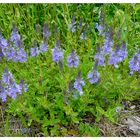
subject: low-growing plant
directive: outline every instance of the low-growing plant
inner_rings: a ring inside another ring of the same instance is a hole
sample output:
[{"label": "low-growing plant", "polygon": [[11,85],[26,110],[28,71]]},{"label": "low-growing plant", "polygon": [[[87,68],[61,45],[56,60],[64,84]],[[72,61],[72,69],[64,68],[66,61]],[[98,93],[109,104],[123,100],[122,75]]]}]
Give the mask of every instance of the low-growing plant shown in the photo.
[{"label": "low-growing plant", "polygon": [[[29,129],[44,136],[99,136],[100,132],[97,124],[103,116],[115,123],[117,119],[117,106],[123,107],[122,101],[137,99],[140,95],[139,77],[140,63],[140,57],[138,37],[139,31],[137,28],[139,27],[138,16],[139,4],[134,5],[128,4],[105,4],[101,5],[95,4],[81,4],[77,5],[65,4],[57,5],[53,4],[29,5],[5,5],[1,4],[1,13],[7,12],[7,15],[3,16],[0,24],[2,28],[0,36],[0,60],[1,64],[0,75],[1,73],[0,89],[1,105],[6,108],[5,113],[9,118],[9,115],[20,118],[22,124],[25,128],[21,132],[26,133]],[[133,6],[132,15],[128,12]],[[11,14],[14,8],[16,14]],[[5,11],[8,7],[12,10]],[[45,15],[41,15],[44,9]],[[6,28],[10,24],[12,28]],[[12,31],[10,36],[10,29]]]}]

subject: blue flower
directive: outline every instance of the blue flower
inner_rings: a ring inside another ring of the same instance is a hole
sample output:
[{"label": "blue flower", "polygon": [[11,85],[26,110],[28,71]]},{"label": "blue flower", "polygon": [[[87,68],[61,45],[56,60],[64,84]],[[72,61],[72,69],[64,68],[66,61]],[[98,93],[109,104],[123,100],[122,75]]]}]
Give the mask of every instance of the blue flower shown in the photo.
[{"label": "blue flower", "polygon": [[75,20],[76,17],[74,15],[71,22],[68,26],[68,29],[72,31],[73,32],[75,32],[76,31]]},{"label": "blue flower", "polygon": [[20,85],[16,84],[16,82],[12,82],[6,87],[8,87],[7,90],[7,94],[14,99],[16,99],[17,95],[17,93],[20,94],[22,94],[22,87],[21,89]]},{"label": "blue flower", "polygon": [[99,35],[100,35],[103,29],[103,27],[97,23],[95,23],[95,28],[98,29],[99,33]]},{"label": "blue flower", "polygon": [[48,51],[48,47],[46,43],[45,44],[44,40],[40,47],[40,51],[43,52],[47,52]]},{"label": "blue flower", "polygon": [[45,22],[43,29],[43,35],[45,40],[47,40],[50,35],[49,25],[46,23]]},{"label": "blue flower", "polygon": [[21,80],[20,82],[20,86],[24,92],[27,92],[28,89],[28,85],[26,84],[24,80]]},{"label": "blue flower", "polygon": [[18,47],[18,43],[20,42],[17,42],[21,39],[20,34],[19,34],[17,29],[13,23],[12,31],[11,35],[10,40],[11,41],[13,42],[15,47]]},{"label": "blue flower", "polygon": [[67,62],[69,67],[76,67],[74,68],[78,67],[79,62],[79,58],[74,50],[72,50],[72,52],[67,58]]},{"label": "blue flower", "polygon": [[69,30],[72,29],[72,25],[73,26],[71,22],[68,27]]},{"label": "blue flower", "polygon": [[26,93],[27,89],[27,84],[23,83],[23,82],[19,84],[17,84],[11,72],[10,73],[6,67],[2,76],[2,80],[0,82],[0,97],[2,100],[2,102],[6,102],[7,95],[13,98],[14,99],[16,99],[17,95],[17,93],[20,94],[22,94],[22,90],[24,90]]},{"label": "blue flower", "polygon": [[23,48],[21,48],[15,49],[14,47],[10,46],[9,47],[5,49],[5,53],[7,58],[9,59],[7,60],[11,59],[16,62],[18,61],[21,62],[26,62],[27,60],[27,54]]},{"label": "blue flower", "polygon": [[103,26],[98,24],[97,22],[95,25],[96,30],[97,28],[100,36],[101,34],[104,38],[105,35],[104,28]]},{"label": "blue flower", "polygon": [[11,82],[15,82],[15,81],[11,72],[10,73],[6,67],[2,76],[2,82],[6,84],[10,85]]},{"label": "blue flower", "polygon": [[2,102],[6,102],[7,95],[4,89],[4,87],[1,83],[1,80],[0,82],[0,97],[2,100]]},{"label": "blue flower", "polygon": [[75,79],[74,86],[74,87],[80,94],[81,96],[83,93],[82,86],[86,85],[85,84],[84,80],[82,79],[84,78],[78,77]]},{"label": "blue flower", "polygon": [[96,83],[98,82],[100,77],[100,73],[97,71],[90,71],[88,74],[87,79],[88,77],[89,81],[91,84]]},{"label": "blue flower", "polygon": [[57,63],[62,59],[64,54],[63,53],[62,49],[60,47],[60,43],[61,42],[57,41],[55,46],[52,50],[52,57],[53,61],[57,62]]},{"label": "blue flower", "polygon": [[126,58],[128,53],[127,50],[125,42],[122,43],[122,48],[120,48],[120,50],[118,52],[119,62],[121,62]]},{"label": "blue flower", "polygon": [[28,88],[28,85],[24,83],[25,84],[20,85],[23,91],[26,92],[27,92]]},{"label": "blue flower", "polygon": [[7,49],[8,43],[6,39],[5,40],[1,33],[0,31],[0,59],[6,55],[5,51],[6,47]]},{"label": "blue flower", "polygon": [[103,53],[106,55],[112,52],[112,49],[113,41],[112,41],[107,37],[105,40],[104,44],[102,48],[103,49]]},{"label": "blue flower", "polygon": [[38,42],[34,41],[34,47],[30,48],[30,53],[31,57],[37,56],[40,52],[40,49],[39,51],[37,43]]},{"label": "blue flower", "polygon": [[1,33],[0,32],[0,46],[2,49],[2,50],[8,46],[8,43],[6,39],[5,40]]},{"label": "blue flower", "polygon": [[139,71],[140,69],[140,63],[139,59],[138,59],[140,54],[135,53],[135,55],[131,58],[129,62],[130,74],[133,74],[134,71]]},{"label": "blue flower", "polygon": [[16,53],[16,51],[12,46],[8,46],[10,47],[5,48],[4,53],[5,51],[5,56],[9,59],[7,60],[12,59],[13,59]]},{"label": "blue flower", "polygon": [[35,46],[34,48],[30,48],[30,53],[31,57],[37,56],[40,52],[37,46],[35,49]]},{"label": "blue flower", "polygon": [[108,64],[111,65],[111,64],[115,66],[116,67],[118,67],[117,63],[120,62],[122,62],[127,56],[127,51],[126,46],[124,41],[122,44],[122,47],[121,48],[117,45],[115,49],[110,56],[109,61],[108,59]]},{"label": "blue flower", "polygon": [[2,102],[6,102],[7,96],[6,91],[0,93],[0,97],[2,100]]},{"label": "blue flower", "polygon": [[98,61],[98,65],[103,66],[104,65],[104,61],[105,61],[104,57],[101,51],[99,46],[98,45],[97,52],[94,57],[95,62],[97,60]]},{"label": "blue flower", "polygon": [[100,78],[100,74],[97,70],[98,62],[96,61],[95,65],[92,69],[91,72],[90,70],[87,76],[87,78],[88,78],[90,83],[93,84],[98,82]]},{"label": "blue flower", "polygon": [[73,34],[76,30],[76,28],[75,24],[72,28],[72,29]]},{"label": "blue flower", "polygon": [[8,40],[8,42],[3,38],[1,34],[0,35],[0,45],[2,48],[2,52],[5,57],[9,60],[11,59],[16,62],[16,61],[23,62],[27,61],[27,54],[24,49],[23,46],[23,44],[21,40],[20,41],[20,36],[15,26],[13,25],[12,33],[11,36],[10,40],[14,43],[14,46],[12,46]]},{"label": "blue flower", "polygon": [[110,56],[109,61],[108,59],[108,64],[110,65],[114,65],[117,69],[118,66],[117,64],[120,60],[119,59],[118,53],[120,50],[119,46],[117,45],[115,49]]},{"label": "blue flower", "polygon": [[77,95],[75,91],[74,91],[73,95],[74,93],[74,97],[76,100],[77,96]]},{"label": "blue flower", "polygon": [[16,57],[19,62],[26,62],[27,60],[27,54],[23,48],[21,48],[17,50]]}]

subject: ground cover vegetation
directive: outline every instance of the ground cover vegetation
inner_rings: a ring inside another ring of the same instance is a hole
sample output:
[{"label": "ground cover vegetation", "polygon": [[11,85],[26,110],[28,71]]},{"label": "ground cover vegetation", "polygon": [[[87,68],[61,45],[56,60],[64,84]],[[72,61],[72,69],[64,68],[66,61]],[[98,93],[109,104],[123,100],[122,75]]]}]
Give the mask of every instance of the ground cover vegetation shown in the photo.
[{"label": "ground cover vegetation", "polygon": [[[139,78],[140,64],[140,49],[139,51],[140,42],[139,38],[140,34],[140,4],[0,4],[0,107],[1,111],[0,124],[0,135],[3,136],[101,136],[102,133],[98,125],[103,117],[115,124],[118,119],[118,107],[125,108],[125,101],[132,101],[140,98],[140,82]],[[13,126],[13,121],[16,126]]]}]

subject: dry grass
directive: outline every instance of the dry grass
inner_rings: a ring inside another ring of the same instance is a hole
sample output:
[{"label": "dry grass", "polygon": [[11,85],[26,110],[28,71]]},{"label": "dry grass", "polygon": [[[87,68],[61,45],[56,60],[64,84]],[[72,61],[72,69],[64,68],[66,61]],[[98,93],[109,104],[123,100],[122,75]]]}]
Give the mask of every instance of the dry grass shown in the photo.
[{"label": "dry grass", "polygon": [[131,101],[133,102],[128,101],[127,100],[125,109],[118,113],[118,119],[116,123],[115,124],[111,122],[106,118],[105,117],[100,121],[99,125],[98,125],[101,131],[102,135],[102,136],[107,137],[135,137],[139,136],[136,134],[131,130],[130,130],[128,126],[125,122],[130,116],[139,116],[140,110],[140,101],[138,100],[136,101]]}]

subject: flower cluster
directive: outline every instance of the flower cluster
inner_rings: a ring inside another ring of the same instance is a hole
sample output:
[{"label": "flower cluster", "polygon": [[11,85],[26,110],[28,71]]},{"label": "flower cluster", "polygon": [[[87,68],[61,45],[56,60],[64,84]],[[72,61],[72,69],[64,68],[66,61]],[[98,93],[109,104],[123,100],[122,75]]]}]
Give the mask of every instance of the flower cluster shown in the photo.
[{"label": "flower cluster", "polygon": [[79,59],[79,58],[76,53],[76,51],[72,50],[71,54],[67,57],[67,62],[69,67],[76,67],[74,68],[78,67]]},{"label": "flower cluster", "polygon": [[[90,83],[93,84],[99,82],[100,78],[100,74],[98,71],[97,67],[100,66],[104,66],[105,64],[105,58],[107,54],[108,56],[108,64],[110,65],[114,65],[116,68],[118,63],[124,61],[127,56],[127,51],[126,44],[124,41],[120,47],[118,43],[114,49],[113,50],[113,45],[114,41],[112,40],[113,34],[112,36],[112,32],[108,32],[108,28],[104,26],[103,21],[102,19],[100,26],[97,22],[95,27],[99,30],[99,35],[102,35],[104,38],[104,42],[102,47],[101,49],[98,45],[97,52],[94,57],[95,63],[94,67],[88,72],[87,77]],[[24,49],[20,34],[19,33],[14,24],[13,26],[11,36],[9,41],[7,41],[0,33],[0,60],[3,56],[8,58],[8,60],[11,59],[14,61],[25,62],[27,61],[27,54]],[[27,91],[27,86],[22,80],[19,85],[16,83],[14,79],[12,74],[6,69],[2,76],[2,80],[0,83],[0,98],[1,96],[3,102],[5,102],[8,95],[13,98],[15,99],[17,95],[22,93],[22,90]],[[36,42],[35,40],[33,45],[30,49],[30,57],[34,57],[40,54],[40,53],[47,52],[48,48],[47,41],[50,35],[49,25],[45,23],[43,29],[43,40],[39,47],[37,40]],[[63,61],[61,61],[64,56],[63,50],[61,49],[59,40],[57,40],[55,46],[52,50],[52,60],[58,63],[61,69],[63,69]],[[139,71],[140,69],[140,53],[138,52],[130,59],[129,64],[130,71],[131,75],[134,71]],[[83,92],[82,88],[85,84],[84,80],[83,79],[79,73],[74,83],[72,83],[72,88],[73,86],[72,92],[74,92],[74,96],[76,97],[77,95],[75,91],[77,90],[82,96]],[[79,58],[75,50],[71,50],[73,51],[68,55],[67,59],[67,63],[68,67],[73,67],[77,68],[79,63]],[[73,32],[75,32],[76,24],[75,20],[75,16],[74,15],[71,22],[69,25],[69,29]],[[86,38],[86,35],[87,25],[86,25],[80,37],[82,40]],[[80,23],[78,28],[81,28],[82,24],[82,19],[80,19]],[[107,32],[104,31],[106,30]]]},{"label": "flower cluster", "polygon": [[12,31],[10,39],[11,42],[13,42],[14,46],[17,47],[19,46],[19,42],[21,39],[20,35],[15,25],[13,23]]},{"label": "flower cluster", "polygon": [[108,37],[107,38],[106,36],[105,41],[102,48],[103,49],[103,53],[106,55],[112,52],[113,41]]},{"label": "flower cluster", "polygon": [[48,50],[48,46],[46,42],[45,43],[45,39],[40,46],[39,48],[36,41],[34,41],[34,46],[30,48],[30,56],[33,57],[34,57],[40,54],[41,53],[47,52]]},{"label": "flower cluster", "polygon": [[0,32],[0,48],[2,52],[3,55],[5,55],[4,51],[8,45],[8,43],[6,39],[5,40],[1,33]]},{"label": "flower cluster", "polygon": [[89,80],[89,81],[91,84],[96,83],[98,82],[100,77],[100,73],[97,71],[96,71],[93,70],[89,72],[87,77]]},{"label": "flower cluster", "polygon": [[15,57],[13,59],[14,61],[25,62],[27,61],[27,54],[24,49],[25,48],[21,48],[17,50],[15,54]]},{"label": "flower cluster", "polygon": [[38,47],[34,48],[36,47],[32,47],[31,49],[30,47],[30,56],[33,57],[38,55],[39,53]]},{"label": "flower cluster", "polygon": [[110,55],[108,60],[108,64],[110,65],[114,65],[117,69],[118,65],[118,61],[119,62],[125,61],[124,60],[127,56],[127,51],[126,44],[123,40],[121,48],[118,44],[117,44],[114,50],[113,50],[112,46],[113,48],[114,41],[112,40],[113,36],[113,29],[110,27],[111,28],[105,27],[104,20],[104,16],[102,14],[105,14],[103,13],[102,13],[100,18],[101,25],[100,26],[97,22],[96,25],[97,30],[98,28],[99,34],[100,35],[102,35],[105,40],[101,49],[101,51],[97,51],[97,53],[95,55],[94,60],[98,60],[98,65],[104,65],[104,56],[109,55]]},{"label": "flower cluster", "polygon": [[100,78],[100,74],[97,70],[98,63],[97,60],[94,67],[93,67],[91,71],[90,70],[87,76],[87,77],[89,80],[89,81],[91,84],[96,83],[98,82]]},{"label": "flower cluster", "polygon": [[[77,78],[76,78],[74,83],[74,87],[78,92],[79,90],[80,95],[84,94],[83,93],[82,86],[86,85],[85,84],[84,80],[82,79],[84,78],[79,77]],[[74,95],[75,95],[75,94],[74,93]]]},{"label": "flower cluster", "polygon": [[40,52],[43,52],[41,53],[46,52],[48,51],[48,46],[44,40],[40,46]]},{"label": "flower cluster", "polygon": [[103,66],[104,64],[104,62],[105,60],[102,52],[100,46],[98,46],[97,51],[97,52],[94,57],[94,60],[97,61],[98,61],[98,65]]},{"label": "flower cluster", "polygon": [[110,57],[108,61],[109,66],[110,65],[115,65],[113,66],[118,67],[117,63],[120,62],[122,62],[127,56],[127,51],[126,46],[124,41],[122,44],[122,45],[121,49],[118,44],[117,44],[115,49],[110,56]]},{"label": "flower cluster", "polygon": [[3,38],[2,34],[0,34],[0,44],[3,55],[9,60],[11,59],[15,62],[26,62],[27,60],[27,54],[24,49],[23,46],[23,44],[21,40],[20,33],[19,35],[18,31],[14,25],[13,26],[12,31],[10,39],[10,41],[7,41],[7,40]]},{"label": "flower cluster", "polygon": [[113,66],[118,67],[117,63],[119,62],[119,58],[118,54],[119,50],[119,44],[118,46],[117,44],[115,49],[110,56],[109,60],[108,61],[109,66],[110,65],[115,65]]},{"label": "flower cluster", "polygon": [[48,48],[47,41],[50,35],[49,25],[46,23],[44,23],[43,30],[43,36],[44,38],[39,48],[36,41],[34,41],[34,46],[30,48],[30,56],[33,57],[39,55],[41,53],[47,52],[48,50]]},{"label": "flower cluster", "polygon": [[36,56],[40,53],[40,49],[39,51],[37,43],[38,42],[34,41],[34,46],[30,48],[30,56],[32,57]]},{"label": "flower cluster", "polygon": [[27,90],[27,84],[24,84],[22,81],[21,84],[17,84],[11,72],[9,72],[7,68],[4,70],[4,72],[2,76],[2,80],[0,82],[0,97],[2,100],[2,102],[6,102],[7,95],[8,95],[14,99],[16,99],[17,93],[20,94],[22,94],[22,91],[26,92]]},{"label": "flower cluster", "polygon": [[58,39],[55,46],[52,50],[52,57],[53,61],[57,62],[57,63],[62,59],[64,54],[63,53],[63,52],[60,47],[60,41]]},{"label": "flower cluster", "polygon": [[133,74],[134,71],[139,71],[140,69],[140,54],[138,51],[137,54],[136,52],[132,58],[131,58],[129,62],[130,74]]},{"label": "flower cluster", "polygon": [[119,58],[119,62],[120,62],[124,61],[127,56],[128,52],[127,53],[126,43],[124,42],[123,41],[122,46],[119,51],[118,54]]},{"label": "flower cluster", "polygon": [[45,23],[43,28],[43,32],[44,40],[47,40],[50,35],[49,25],[46,23]]},{"label": "flower cluster", "polygon": [[[28,58],[26,51],[24,49],[20,34],[19,33],[17,29],[13,23],[12,31],[10,39],[10,41],[8,41],[5,39],[4,38],[0,32],[0,58],[5,57],[9,60],[11,59],[15,62],[26,62],[27,60],[27,56]],[[48,47],[47,42],[46,44],[48,38],[50,35],[49,27],[48,24],[45,23],[43,29],[43,33],[44,39],[42,43],[38,49],[37,43],[38,42],[34,41],[34,46],[30,48],[30,56],[32,57],[37,56],[41,51],[41,53],[46,52],[48,51]]]}]

